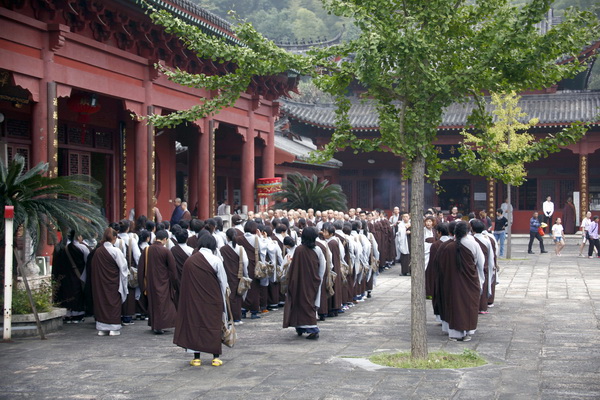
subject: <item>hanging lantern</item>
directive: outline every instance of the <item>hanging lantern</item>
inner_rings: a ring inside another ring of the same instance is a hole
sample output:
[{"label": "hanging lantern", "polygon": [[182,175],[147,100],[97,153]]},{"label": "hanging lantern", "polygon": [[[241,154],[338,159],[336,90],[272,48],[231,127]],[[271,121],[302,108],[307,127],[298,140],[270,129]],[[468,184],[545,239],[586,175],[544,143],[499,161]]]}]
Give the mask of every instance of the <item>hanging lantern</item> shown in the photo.
[{"label": "hanging lantern", "polygon": [[98,103],[98,98],[96,94],[76,93],[71,96],[67,102],[69,109],[79,114],[77,122],[82,123],[81,143],[84,144],[85,142],[86,125],[90,120],[90,115],[94,114],[100,111],[101,107]]}]

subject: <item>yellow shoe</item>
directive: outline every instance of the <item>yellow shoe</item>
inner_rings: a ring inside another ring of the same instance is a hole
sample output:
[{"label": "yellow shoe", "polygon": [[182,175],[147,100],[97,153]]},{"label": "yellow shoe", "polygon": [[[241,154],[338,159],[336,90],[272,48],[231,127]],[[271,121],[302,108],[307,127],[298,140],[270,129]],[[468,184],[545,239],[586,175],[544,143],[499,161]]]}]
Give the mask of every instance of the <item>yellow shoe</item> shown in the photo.
[{"label": "yellow shoe", "polygon": [[223,363],[223,361],[218,358],[214,358],[212,361],[212,366],[213,366],[217,367],[222,365]]},{"label": "yellow shoe", "polygon": [[199,359],[193,359],[190,363],[191,366],[195,366],[196,367],[201,366],[201,360]]}]

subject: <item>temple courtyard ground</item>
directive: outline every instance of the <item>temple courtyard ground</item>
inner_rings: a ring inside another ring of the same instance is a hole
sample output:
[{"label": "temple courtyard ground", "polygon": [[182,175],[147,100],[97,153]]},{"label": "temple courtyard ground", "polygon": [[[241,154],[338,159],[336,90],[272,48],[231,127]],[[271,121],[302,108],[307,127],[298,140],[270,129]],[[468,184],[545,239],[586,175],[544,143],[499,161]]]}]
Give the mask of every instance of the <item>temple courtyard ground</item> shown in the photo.
[{"label": "temple courtyard ground", "polygon": [[502,260],[495,306],[488,315],[480,315],[478,329],[471,342],[449,342],[435,322],[428,302],[428,345],[430,351],[439,350],[460,353],[466,348],[475,350],[490,362],[485,366],[471,369],[415,370],[384,368],[369,363],[365,358],[377,352],[410,351],[410,277],[400,277],[398,265],[380,276],[372,298],[354,307],[343,315],[320,323],[321,335],[317,342],[298,337],[292,329],[281,329],[282,310],[272,312],[238,327],[239,341],[233,349],[224,348],[222,367],[210,367],[210,355],[203,354],[203,367],[189,366],[190,355],[172,344],[172,331],[157,337],[142,320],[124,328],[118,337],[97,337],[92,317],[78,325],[65,325],[61,331],[48,335],[47,341],[31,338],[0,344],[0,399],[394,399],[600,399],[600,259],[579,258],[575,236],[569,237],[561,258],[554,256],[550,238],[545,238],[548,254],[540,254],[536,243],[533,256],[526,252],[527,237],[514,238],[512,260]]}]

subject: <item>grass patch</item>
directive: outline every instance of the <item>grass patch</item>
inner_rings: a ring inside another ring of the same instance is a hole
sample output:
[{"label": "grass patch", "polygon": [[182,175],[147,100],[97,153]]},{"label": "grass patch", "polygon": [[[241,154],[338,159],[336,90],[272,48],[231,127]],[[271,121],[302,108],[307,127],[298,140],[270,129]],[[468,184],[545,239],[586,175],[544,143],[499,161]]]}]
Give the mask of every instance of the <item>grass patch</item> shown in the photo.
[{"label": "grass patch", "polygon": [[370,361],[376,364],[389,367],[411,369],[455,369],[481,366],[487,364],[487,361],[480,356],[475,351],[465,348],[461,354],[455,354],[442,351],[430,352],[427,359],[412,359],[410,352],[405,352],[392,354],[386,353],[374,355],[369,358]]}]

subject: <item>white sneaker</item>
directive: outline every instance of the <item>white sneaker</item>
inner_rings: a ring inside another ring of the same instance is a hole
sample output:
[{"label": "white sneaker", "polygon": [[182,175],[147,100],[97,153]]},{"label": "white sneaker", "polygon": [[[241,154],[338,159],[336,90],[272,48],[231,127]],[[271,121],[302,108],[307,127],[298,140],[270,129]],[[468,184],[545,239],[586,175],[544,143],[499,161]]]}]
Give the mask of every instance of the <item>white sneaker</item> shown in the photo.
[{"label": "white sneaker", "polygon": [[244,322],[242,321],[236,321],[235,320],[234,325],[237,326],[244,324]]},{"label": "white sneaker", "polygon": [[121,335],[121,334],[120,330],[112,330],[108,332],[109,336],[117,336]]},{"label": "white sneaker", "polygon": [[109,335],[109,331],[100,331],[100,329],[97,333],[98,336],[105,336]]}]

